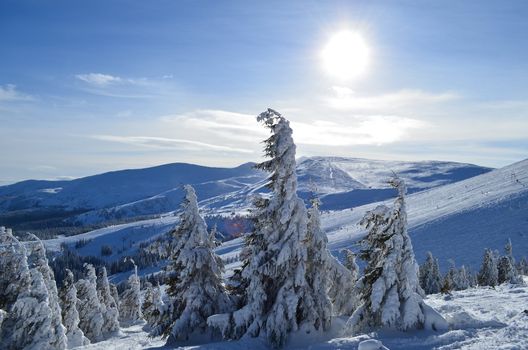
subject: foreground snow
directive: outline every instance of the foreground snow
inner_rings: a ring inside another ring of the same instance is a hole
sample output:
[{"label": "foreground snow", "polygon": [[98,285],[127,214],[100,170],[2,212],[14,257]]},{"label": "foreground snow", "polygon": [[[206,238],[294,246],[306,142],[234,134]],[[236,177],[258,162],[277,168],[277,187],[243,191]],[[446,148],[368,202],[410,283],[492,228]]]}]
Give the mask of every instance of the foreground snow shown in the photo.
[{"label": "foreground snow", "polygon": [[146,332],[142,330],[144,324],[140,323],[126,328],[122,328],[118,335],[108,340],[82,347],[76,348],[75,349],[105,350],[111,350],[140,349],[159,348],[163,346],[165,342],[158,338],[149,338]]},{"label": "foreground snow", "polygon": [[[452,350],[453,349],[528,349],[528,286],[501,285],[495,289],[487,288],[476,288],[453,293],[453,295],[432,295],[425,301],[440,312],[449,322],[450,330],[442,333],[429,331],[399,332],[382,332],[346,337],[340,334],[345,320],[335,319],[333,329],[324,335],[310,337],[305,335],[293,335],[286,349],[297,349],[308,348],[316,350],[323,349],[382,349],[377,342],[367,340],[376,339],[389,349],[421,350],[430,349]],[[146,333],[141,330],[141,324],[122,329],[119,335],[106,341],[90,345],[81,349],[176,349],[269,349],[263,339],[244,339],[239,341],[214,343],[176,347],[165,347],[164,342],[158,338],[148,338]]]}]

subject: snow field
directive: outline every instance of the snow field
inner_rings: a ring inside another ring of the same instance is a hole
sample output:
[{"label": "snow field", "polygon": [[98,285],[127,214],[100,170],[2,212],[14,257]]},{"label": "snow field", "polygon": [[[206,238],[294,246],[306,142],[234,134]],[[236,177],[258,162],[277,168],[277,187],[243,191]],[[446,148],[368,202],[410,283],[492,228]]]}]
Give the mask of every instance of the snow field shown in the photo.
[{"label": "snow field", "polygon": [[[528,277],[525,277],[525,285],[512,285],[506,284],[493,288],[481,287],[455,292],[450,295],[437,294],[428,296],[425,301],[439,312],[448,321],[450,329],[445,332],[438,332],[421,330],[409,332],[383,331],[351,336],[342,333],[346,317],[334,319],[332,327],[326,334],[311,337],[301,333],[291,335],[291,339],[284,349],[289,350],[305,349],[316,350],[344,350],[385,349],[378,346],[380,341],[389,350],[453,350],[457,349],[472,350],[504,349],[513,350],[524,350],[528,348]],[[121,330],[121,334],[117,337],[77,349],[94,349],[107,350],[144,349],[221,350],[226,349],[254,350],[269,349],[264,339],[256,338],[243,339],[235,341],[210,343],[175,347],[164,347],[165,342],[157,338],[149,338],[139,324]],[[371,339],[377,340],[364,342]]]}]

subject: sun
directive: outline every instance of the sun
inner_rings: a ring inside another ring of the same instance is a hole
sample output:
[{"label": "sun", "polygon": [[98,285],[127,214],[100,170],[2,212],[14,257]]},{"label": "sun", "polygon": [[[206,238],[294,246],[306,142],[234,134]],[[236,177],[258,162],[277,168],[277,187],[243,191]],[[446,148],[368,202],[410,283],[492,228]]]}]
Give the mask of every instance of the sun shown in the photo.
[{"label": "sun", "polygon": [[336,33],[332,36],[322,52],[323,63],[326,71],[333,76],[342,79],[350,79],[361,75],[367,68],[369,60],[369,50],[363,38],[359,33],[347,30]]}]

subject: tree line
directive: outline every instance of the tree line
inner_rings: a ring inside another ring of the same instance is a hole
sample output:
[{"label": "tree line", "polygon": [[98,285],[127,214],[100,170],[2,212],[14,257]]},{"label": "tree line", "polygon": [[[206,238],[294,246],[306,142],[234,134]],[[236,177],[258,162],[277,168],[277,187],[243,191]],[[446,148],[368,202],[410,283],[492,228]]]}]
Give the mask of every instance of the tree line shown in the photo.
[{"label": "tree line", "polygon": [[420,285],[426,294],[447,293],[454,291],[464,290],[476,286],[487,286],[494,287],[501,284],[507,283],[518,284],[523,283],[522,275],[528,275],[528,263],[525,256],[516,264],[511,241],[509,238],[504,248],[504,255],[501,256],[498,251],[492,251],[490,248],[485,250],[482,263],[479,271],[474,273],[463,265],[459,268],[457,268],[454,261],[450,259],[450,266],[445,275],[441,275],[437,258],[435,258],[431,252],[427,252],[427,257],[425,261],[420,267],[419,273],[420,279]]}]

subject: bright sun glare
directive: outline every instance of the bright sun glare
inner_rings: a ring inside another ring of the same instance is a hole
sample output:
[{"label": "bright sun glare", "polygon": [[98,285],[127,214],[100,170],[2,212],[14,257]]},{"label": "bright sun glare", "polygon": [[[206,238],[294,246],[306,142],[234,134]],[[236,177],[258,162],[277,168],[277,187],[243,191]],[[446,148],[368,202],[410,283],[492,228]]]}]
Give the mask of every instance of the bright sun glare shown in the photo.
[{"label": "bright sun glare", "polygon": [[363,73],[368,65],[369,55],[369,50],[362,36],[355,32],[346,30],[334,34],[323,50],[322,55],[324,67],[330,75],[343,79],[348,79],[356,77]]}]

